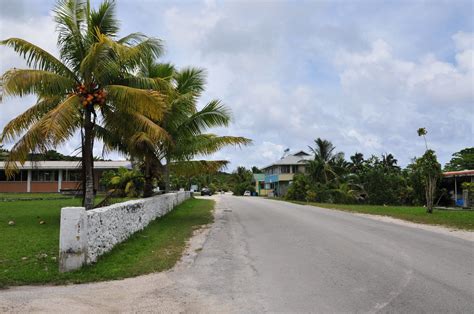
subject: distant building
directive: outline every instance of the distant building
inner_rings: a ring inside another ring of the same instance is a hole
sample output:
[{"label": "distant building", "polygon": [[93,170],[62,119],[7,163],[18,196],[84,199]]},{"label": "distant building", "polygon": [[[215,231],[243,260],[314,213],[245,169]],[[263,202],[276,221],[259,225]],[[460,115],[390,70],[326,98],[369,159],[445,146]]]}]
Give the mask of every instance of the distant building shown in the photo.
[{"label": "distant building", "polygon": [[449,203],[443,205],[450,207],[454,206],[461,207],[467,207],[474,208],[474,195],[467,190],[462,188],[462,184],[466,182],[474,184],[474,170],[463,170],[461,171],[451,171],[443,173],[443,179],[441,183],[441,187],[446,188],[448,192],[449,199]]},{"label": "distant building", "polygon": [[262,168],[263,174],[255,174],[254,178],[256,186],[256,191],[263,196],[282,196],[286,194],[289,186],[292,182],[293,178],[296,173],[305,173],[305,165],[306,161],[313,159],[313,156],[303,151],[300,151],[294,154],[291,154],[267,166]]},{"label": "distant building", "polygon": [[[13,178],[7,179],[5,172],[5,166],[6,162],[0,162],[0,192],[59,192],[67,190],[80,190],[82,185],[81,176],[82,172],[80,162],[76,161],[27,161],[23,166],[18,163],[19,171]],[[100,190],[99,181],[104,171],[111,170],[115,170],[121,167],[131,168],[131,161],[94,161],[95,190]]]}]

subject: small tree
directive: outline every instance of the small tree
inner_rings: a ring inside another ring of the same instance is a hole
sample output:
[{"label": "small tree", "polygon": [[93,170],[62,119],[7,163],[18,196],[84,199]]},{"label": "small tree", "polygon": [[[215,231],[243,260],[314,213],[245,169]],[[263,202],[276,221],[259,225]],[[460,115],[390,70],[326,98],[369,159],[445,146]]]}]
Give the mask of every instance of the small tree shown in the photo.
[{"label": "small tree", "polygon": [[419,172],[420,175],[423,181],[423,185],[425,190],[426,203],[427,209],[427,213],[433,213],[433,206],[438,180],[440,179],[442,172],[440,163],[438,162],[434,150],[427,150],[424,155],[416,160],[415,165],[415,171]]}]

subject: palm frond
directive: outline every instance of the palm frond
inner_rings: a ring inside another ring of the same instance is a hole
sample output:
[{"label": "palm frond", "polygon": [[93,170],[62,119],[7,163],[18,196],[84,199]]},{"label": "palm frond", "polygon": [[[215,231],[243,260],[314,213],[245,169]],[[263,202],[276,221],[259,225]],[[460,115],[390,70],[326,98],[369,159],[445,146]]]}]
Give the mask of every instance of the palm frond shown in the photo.
[{"label": "palm frond", "polygon": [[81,61],[79,70],[84,80],[91,81],[95,78],[99,83],[106,84],[114,80],[120,73],[120,66],[113,57],[111,53],[112,49],[110,46],[110,40],[104,35],[100,33],[98,29],[96,29],[97,42],[93,43],[82,61]]},{"label": "palm frond", "polygon": [[148,153],[154,154],[154,153],[156,149],[156,142],[149,137],[149,135],[145,132],[136,132],[131,136],[129,137],[128,148],[131,154],[141,156],[139,155],[144,155]]},{"label": "palm frond", "polygon": [[33,70],[13,69],[6,72],[2,77],[4,84],[4,95],[10,95],[23,96],[29,94],[37,94],[43,96],[52,96],[63,95],[74,90],[75,81],[67,77],[51,72],[40,70]]},{"label": "palm frond", "polygon": [[175,73],[175,78],[177,86],[177,91],[181,94],[191,93],[195,96],[199,96],[204,90],[205,85],[206,81],[206,74],[204,69],[197,68],[193,68],[189,67],[191,68],[186,68],[180,71]]},{"label": "palm frond", "polygon": [[55,15],[54,19],[57,24],[58,38],[58,44],[62,61],[63,60],[69,64],[74,71],[78,71],[81,61],[85,55],[84,38],[83,34],[85,26],[87,10],[87,2],[84,0],[59,0],[54,10]]},{"label": "palm frond", "polygon": [[102,37],[107,40],[107,43],[111,48],[118,63],[130,71],[134,71],[138,67],[143,64],[145,60],[149,60],[151,58],[157,58],[161,56],[163,52],[163,48],[162,41],[156,38],[149,37],[145,37],[142,41],[133,45],[129,45],[118,42],[111,39],[106,36]]},{"label": "palm frond", "polygon": [[140,75],[146,77],[153,78],[157,78],[164,79],[168,81],[172,79],[176,71],[175,66],[169,63],[155,63],[151,57],[150,59],[145,61],[140,67]]},{"label": "palm frond", "polygon": [[172,141],[171,137],[166,130],[161,127],[145,116],[138,113],[133,114],[134,119],[134,123],[138,128],[143,130],[149,136],[152,141],[157,142],[170,142]]},{"label": "palm frond", "polygon": [[170,166],[170,172],[174,175],[181,176],[185,176],[189,177],[204,174],[210,174],[215,173],[222,170],[226,168],[230,161],[222,160],[215,160],[211,161],[207,160],[192,160],[190,161],[185,161],[171,162],[169,166]]},{"label": "palm frond", "polygon": [[49,97],[45,98],[39,99],[37,103],[15,118],[6,124],[0,136],[0,142],[7,141],[13,141],[16,137],[21,135],[25,131],[30,128],[33,124],[40,120],[45,114],[59,104],[61,97]]},{"label": "palm frond", "polygon": [[17,38],[10,38],[0,42],[0,44],[10,47],[21,56],[25,58],[27,66],[37,69],[52,72],[68,77],[70,79],[78,81],[78,79],[70,69],[65,66],[62,62],[46,51],[39,47],[25,40]]},{"label": "palm frond", "polygon": [[214,127],[223,126],[227,126],[231,119],[230,110],[225,106],[218,100],[213,100],[206,105],[203,109],[194,114],[184,123],[180,126],[177,133],[190,132],[193,134],[199,134],[209,128]]},{"label": "palm frond", "polygon": [[141,42],[147,38],[147,36],[142,33],[136,32],[125,36],[116,41],[118,42],[118,43],[126,45],[134,45],[140,42]]},{"label": "palm frond", "polygon": [[167,108],[160,93],[150,90],[145,90],[119,85],[110,85],[105,87],[108,94],[108,100],[113,102],[117,110],[128,113],[140,113],[154,120],[160,120],[163,116],[167,109]]},{"label": "palm frond", "polygon": [[79,97],[76,95],[72,95],[52,110],[47,113],[39,123],[42,127],[44,132],[53,146],[55,146],[61,143],[74,134],[74,133],[81,124],[81,114],[79,109],[81,105]]},{"label": "palm frond", "polygon": [[184,158],[190,159],[198,155],[209,155],[214,153],[227,146],[237,146],[239,147],[248,145],[252,143],[252,140],[243,137],[227,136],[219,136],[212,134],[202,134],[191,137],[187,137],[180,141],[176,142],[176,147],[174,151],[177,160]]},{"label": "palm frond", "polygon": [[99,30],[100,33],[108,36],[113,37],[118,33],[119,27],[119,23],[116,18],[115,9],[115,1],[105,0],[100,5],[98,10],[92,10],[90,13],[88,23],[88,28],[89,36],[94,37],[96,36],[96,30]]},{"label": "palm frond", "polygon": [[5,170],[7,177],[12,177],[16,171],[17,172],[19,168],[19,164],[24,164],[28,157],[28,154],[32,151],[38,150],[43,152],[47,150],[48,144],[44,133],[42,127],[40,123],[36,123],[19,139],[11,149],[7,161],[5,165]]},{"label": "palm frond", "polygon": [[159,82],[155,79],[146,77],[138,76],[129,76],[120,80],[119,81],[120,85],[124,85],[130,87],[141,89],[152,90],[157,90],[161,91],[164,90],[163,86],[165,85],[163,84],[159,84],[162,82]]}]

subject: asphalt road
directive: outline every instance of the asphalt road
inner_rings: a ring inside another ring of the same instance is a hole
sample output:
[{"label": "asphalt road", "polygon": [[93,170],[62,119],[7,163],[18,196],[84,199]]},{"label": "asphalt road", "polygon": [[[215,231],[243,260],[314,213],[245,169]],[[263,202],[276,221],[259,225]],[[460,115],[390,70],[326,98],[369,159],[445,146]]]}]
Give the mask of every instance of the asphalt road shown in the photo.
[{"label": "asphalt road", "polygon": [[118,281],[54,287],[18,287],[0,291],[0,312],[84,312],[145,312],[260,313],[264,312],[373,313],[474,313],[474,242],[430,231],[383,222],[342,212],[251,197],[217,196],[216,222],[207,232],[193,239],[185,261],[171,271]]},{"label": "asphalt road", "polygon": [[214,264],[214,269],[223,282],[216,289],[224,289],[241,309],[274,312],[363,312],[434,313],[474,313],[474,242],[424,230],[377,221],[343,212],[264,199],[224,196],[220,206],[227,209],[222,225],[222,232],[214,234],[208,247],[223,252],[223,260]]}]

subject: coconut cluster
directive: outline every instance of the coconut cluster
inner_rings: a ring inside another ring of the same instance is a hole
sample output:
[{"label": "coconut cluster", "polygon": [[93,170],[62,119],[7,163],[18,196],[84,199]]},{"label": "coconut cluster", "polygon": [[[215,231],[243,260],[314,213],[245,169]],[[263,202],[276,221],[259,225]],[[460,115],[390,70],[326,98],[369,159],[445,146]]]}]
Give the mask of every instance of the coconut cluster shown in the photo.
[{"label": "coconut cluster", "polygon": [[81,84],[83,85],[78,85],[76,89],[77,94],[80,96],[81,104],[82,104],[84,108],[91,107],[95,105],[101,105],[105,104],[106,98],[106,92],[102,89],[100,89],[96,86],[92,85],[88,90],[85,85]]}]

